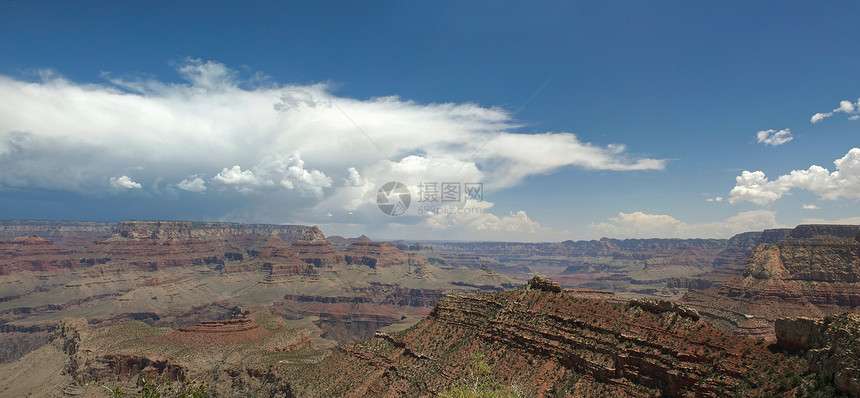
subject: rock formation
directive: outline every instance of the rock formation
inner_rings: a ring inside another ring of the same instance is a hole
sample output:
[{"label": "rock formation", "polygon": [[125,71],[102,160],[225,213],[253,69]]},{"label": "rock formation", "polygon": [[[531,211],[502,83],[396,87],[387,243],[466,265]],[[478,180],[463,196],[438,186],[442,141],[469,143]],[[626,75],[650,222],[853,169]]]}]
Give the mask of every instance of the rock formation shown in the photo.
[{"label": "rock formation", "polygon": [[764,243],[754,249],[741,276],[719,287],[689,292],[684,297],[685,302],[725,330],[742,334],[773,339],[773,322],[780,317],[812,316],[818,317],[845,312],[860,312],[860,242],[855,237],[860,226],[839,226],[801,225],[791,231],[778,243]]},{"label": "rock formation", "polygon": [[805,350],[810,370],[832,376],[832,382],[838,391],[849,394],[854,397],[860,397],[860,315],[847,313],[840,315],[827,317],[823,319],[797,318],[780,318],[775,323],[775,332],[778,345],[789,350]]},{"label": "rock formation", "polygon": [[669,300],[663,299],[641,298],[642,299],[631,300],[628,305],[641,308],[652,313],[659,314],[669,312],[677,314],[681,316],[689,318],[695,321],[699,320],[700,316],[698,312],[692,309]]},{"label": "rock formation", "polygon": [[365,265],[374,268],[383,268],[408,264],[411,257],[417,261],[418,257],[414,255],[410,255],[399,250],[390,242],[379,242],[367,241],[365,242],[355,242],[349,245],[344,252],[345,260],[347,264],[352,264]]},{"label": "rock formation", "polygon": [[377,334],[366,342],[342,347],[303,378],[297,378],[293,384],[297,395],[341,396],[346,397],[432,396],[458,383],[471,383],[470,364],[473,353],[483,353],[492,376],[502,384],[519,386],[530,396],[689,396],[720,397],[735,394],[757,396],[769,394],[783,396],[799,388],[796,382],[777,383],[780,374],[796,374],[804,369],[803,360],[774,353],[750,339],[723,333],[703,322],[672,312],[653,313],[638,306],[627,306],[576,297],[560,292],[544,279],[535,279],[520,290],[464,296],[451,296],[440,301],[426,319],[402,332]]},{"label": "rock formation", "polygon": [[[168,221],[124,221],[117,226],[114,235],[80,251],[81,262],[101,260],[126,263],[139,268],[153,271],[168,267],[185,267],[214,264],[223,266],[232,261],[241,261],[245,260],[272,239],[287,243],[294,242],[307,227],[291,225],[273,225]],[[227,272],[242,270],[233,268]]]},{"label": "rock formation", "polygon": [[0,240],[8,240],[25,234],[38,236],[51,241],[68,250],[78,249],[90,245],[95,241],[108,238],[114,231],[118,223],[112,223],[85,221],[56,221],[34,220],[0,220]]},{"label": "rock formation", "polygon": [[220,345],[255,342],[261,340],[267,336],[268,332],[261,328],[259,324],[250,319],[240,319],[242,318],[218,321],[205,321],[191,327],[179,328],[168,336],[168,340],[173,344],[186,346],[195,345]]},{"label": "rock formation", "polygon": [[320,230],[315,226],[305,231],[297,241],[291,245],[296,255],[302,260],[317,267],[330,266],[342,263],[344,262],[344,256],[332,243],[328,241]]},{"label": "rock formation", "polygon": [[527,289],[534,289],[541,290],[549,292],[558,293],[562,292],[562,288],[560,284],[556,282],[547,279],[540,276],[535,276],[529,280],[525,287]]},{"label": "rock formation", "polygon": [[5,241],[0,241],[0,275],[21,271],[39,271],[54,270],[64,268],[72,268],[74,264],[68,251],[56,245],[51,241],[36,236],[22,235],[13,239]]}]

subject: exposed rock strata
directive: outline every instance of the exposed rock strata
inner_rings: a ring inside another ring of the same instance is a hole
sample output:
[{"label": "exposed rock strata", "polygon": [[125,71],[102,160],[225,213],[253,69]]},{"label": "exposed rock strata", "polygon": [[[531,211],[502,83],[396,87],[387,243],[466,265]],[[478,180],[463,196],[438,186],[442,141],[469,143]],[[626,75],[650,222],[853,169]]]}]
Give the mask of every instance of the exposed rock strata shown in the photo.
[{"label": "exposed rock strata", "polygon": [[811,371],[820,372],[825,371],[833,377],[832,381],[837,390],[855,397],[860,397],[860,316],[853,314],[843,314],[822,319],[798,318],[780,318],[775,323],[775,332],[778,345],[791,350],[805,350]]},{"label": "exposed rock strata", "polygon": [[0,241],[0,275],[8,274],[21,271],[44,271],[73,268],[75,264],[68,251],[56,245],[52,241],[35,236],[22,235],[13,239],[5,241]]},{"label": "exposed rock strata", "polygon": [[684,301],[724,330],[746,335],[774,339],[773,324],[777,318],[807,316],[819,317],[845,312],[860,312],[860,242],[855,237],[860,226],[849,226],[800,225],[777,243],[763,243],[752,251],[742,276],[718,287],[690,292],[685,295]]},{"label": "exposed rock strata", "polygon": [[292,244],[292,248],[297,256],[303,261],[317,267],[330,266],[344,262],[344,255],[326,239],[322,232],[315,226],[303,232],[300,238]]},{"label": "exposed rock strata", "polygon": [[[324,360],[306,380],[297,380],[297,393],[352,397],[431,396],[462,380],[469,380],[470,353],[483,352],[493,374],[500,382],[517,384],[531,396],[688,396],[721,397],[743,392],[754,395],[790,393],[797,386],[779,386],[773,375],[802,371],[802,362],[772,352],[748,339],[725,334],[704,323],[669,312],[658,314],[631,307],[574,297],[567,294],[532,288],[508,292],[449,297],[440,301],[426,319],[404,332],[380,334],[363,343],[341,347],[339,351]],[[760,373],[762,366],[769,373]]]}]

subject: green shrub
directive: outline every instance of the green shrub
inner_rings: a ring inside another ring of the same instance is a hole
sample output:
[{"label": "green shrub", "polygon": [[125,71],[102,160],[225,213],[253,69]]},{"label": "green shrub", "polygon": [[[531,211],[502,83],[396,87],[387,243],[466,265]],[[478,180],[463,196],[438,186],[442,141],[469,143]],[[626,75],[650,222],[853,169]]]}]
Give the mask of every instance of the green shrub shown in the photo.
[{"label": "green shrub", "polygon": [[525,396],[519,387],[515,386],[504,385],[496,380],[490,378],[491,372],[489,366],[481,353],[473,353],[470,368],[472,375],[472,381],[457,384],[439,394],[438,397],[443,398],[521,398]]},{"label": "green shrub", "polygon": [[122,391],[120,387],[116,385],[112,388],[103,385],[109,397],[115,398],[207,398],[211,396],[208,390],[208,385],[204,383],[190,382],[175,383],[171,381],[156,379],[156,380],[141,378],[138,383],[138,391],[134,394],[130,394]]}]

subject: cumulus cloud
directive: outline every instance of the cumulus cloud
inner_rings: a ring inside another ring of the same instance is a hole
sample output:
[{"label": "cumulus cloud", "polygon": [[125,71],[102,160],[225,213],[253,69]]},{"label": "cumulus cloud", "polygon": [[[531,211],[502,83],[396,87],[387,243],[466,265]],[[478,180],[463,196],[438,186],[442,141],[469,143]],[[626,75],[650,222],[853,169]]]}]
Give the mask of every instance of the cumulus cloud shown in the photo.
[{"label": "cumulus cloud", "polygon": [[192,175],[177,184],[177,188],[187,191],[196,193],[200,193],[205,192],[207,188],[204,180],[196,175]]},{"label": "cumulus cloud", "polygon": [[109,181],[109,185],[115,189],[123,190],[132,189],[139,189],[143,186],[141,184],[133,181],[130,177],[124,175],[119,177],[111,177]]},{"label": "cumulus cloud", "polygon": [[[72,82],[55,73],[44,73],[35,82],[0,75],[0,153],[0,190],[52,190],[72,192],[86,198],[116,191],[114,184],[105,184],[119,171],[141,166],[130,183],[153,186],[154,200],[169,200],[174,188],[213,196],[237,210],[228,214],[211,214],[212,218],[262,222],[295,221],[296,215],[322,217],[334,209],[370,211],[375,189],[389,180],[399,180],[414,188],[422,181],[482,181],[489,191],[515,186],[530,176],[551,173],[566,166],[601,171],[664,170],[666,160],[629,153],[623,145],[596,145],[570,132],[522,134],[510,110],[467,103],[443,103],[423,104],[393,96],[362,100],[336,95],[328,84],[292,85],[267,82],[261,86],[257,78],[243,80],[240,74],[219,62],[187,59],[175,67],[183,82],[174,83],[104,74],[104,84]],[[159,181],[174,181],[163,190],[157,189]]]},{"label": "cumulus cloud", "polygon": [[260,190],[268,190],[280,188],[299,191],[303,195],[307,195],[319,198],[323,197],[323,188],[330,188],[332,180],[322,172],[314,169],[307,170],[299,152],[295,152],[288,157],[278,154],[265,157],[251,170],[242,170],[240,166],[236,165],[231,168],[224,168],[212,179],[241,193],[248,194]]},{"label": "cumulus cloud", "polygon": [[[226,167],[257,164],[267,157],[299,151],[308,162],[327,176],[348,177],[349,167],[361,172],[383,158],[395,163],[411,155],[472,162],[500,179],[487,182],[507,187],[528,176],[569,166],[600,170],[660,170],[666,165],[663,160],[629,155],[622,145],[601,146],[584,142],[572,133],[519,134],[512,131],[518,127],[507,110],[467,104],[421,104],[391,96],[362,100],[334,96],[325,84],[303,86],[273,85],[247,88],[235,72],[220,63],[190,59],[177,67],[186,84],[108,77],[109,85],[79,84],[48,73],[41,82],[28,82],[0,75],[0,95],[5,99],[0,106],[0,155],[5,160],[34,159],[31,164],[10,161],[0,177],[0,185],[34,186],[72,191],[104,177],[109,171],[142,163],[148,171],[140,177],[151,181],[159,176],[179,180],[190,174],[216,173]],[[63,183],[47,177],[65,168],[78,177]],[[513,176],[506,175],[506,170],[520,170]],[[359,124],[366,136],[352,123]]]},{"label": "cumulus cloud", "polygon": [[810,118],[811,123],[817,123],[824,119],[829,117],[833,115],[832,114],[831,111],[827,113],[816,113]]},{"label": "cumulus cloud", "polygon": [[719,196],[712,198],[707,198],[706,201],[709,202],[722,202],[724,198]]},{"label": "cumulus cloud", "polygon": [[848,120],[856,120],[860,119],[860,98],[858,98],[856,104],[846,100],[841,101],[838,107],[829,112],[821,113],[816,113],[810,118],[811,123],[818,123],[824,119],[832,116],[836,113],[844,113],[850,115]]},{"label": "cumulus cloud", "polygon": [[350,167],[348,170],[348,176],[344,180],[344,184],[348,186],[354,187],[358,187],[364,184],[363,180],[358,170],[354,167]]},{"label": "cumulus cloud", "polygon": [[461,206],[442,208],[438,211],[430,214],[428,218],[424,221],[423,225],[434,230],[448,230],[462,226],[465,232],[505,232],[523,234],[533,234],[545,229],[540,224],[530,219],[524,211],[520,210],[501,217],[492,214],[486,211],[495,205],[491,202],[468,200]]},{"label": "cumulus cloud", "polygon": [[802,207],[802,209],[809,210],[815,210],[820,209],[820,207],[814,204],[803,204]]},{"label": "cumulus cloud", "polygon": [[645,238],[662,237],[667,238],[712,237],[729,237],[739,233],[774,228],[783,227],[776,221],[774,212],[765,210],[758,210],[739,213],[722,221],[707,223],[688,223],[664,214],[648,214],[643,212],[621,213],[605,222],[590,224],[588,228],[592,231],[608,237],[621,238]]},{"label": "cumulus cloud", "polygon": [[730,192],[731,197],[729,201],[733,204],[748,201],[761,205],[766,205],[780,198],[792,189],[802,189],[810,191],[823,199],[834,200],[841,198],[852,199],[860,199],[860,148],[853,148],[843,157],[834,161],[837,170],[831,172],[825,168],[815,165],[810,166],[807,170],[794,170],[773,180],[769,180],[763,171],[743,171],[740,176],[736,177],[736,185]]},{"label": "cumulus cloud", "polygon": [[757,132],[757,139],[758,143],[762,143],[766,145],[776,146],[781,145],[790,141],[793,139],[790,129],[784,129],[778,131],[774,129],[770,129]]}]

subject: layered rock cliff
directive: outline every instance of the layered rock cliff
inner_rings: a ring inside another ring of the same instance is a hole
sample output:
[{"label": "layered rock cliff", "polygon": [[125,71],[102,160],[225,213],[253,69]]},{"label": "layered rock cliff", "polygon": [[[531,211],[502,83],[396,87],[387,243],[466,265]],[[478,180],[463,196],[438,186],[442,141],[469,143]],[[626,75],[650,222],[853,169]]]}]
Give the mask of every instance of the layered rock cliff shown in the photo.
[{"label": "layered rock cliff", "polygon": [[35,220],[0,220],[0,240],[8,240],[25,234],[38,236],[52,241],[66,249],[72,250],[90,245],[94,241],[108,238],[114,231],[118,223],[86,221],[57,221]]},{"label": "layered rock cliff", "polygon": [[832,383],[839,392],[849,394],[854,397],[860,397],[860,315],[847,313],[836,316],[830,316],[822,319],[800,318],[780,318],[775,323],[775,332],[778,345],[789,350],[798,350],[805,351],[810,370],[818,373]]},{"label": "layered rock cliff", "polygon": [[330,266],[344,262],[344,256],[332,243],[328,241],[320,230],[315,226],[303,232],[303,233],[297,241],[292,244],[292,248],[297,256],[302,260],[317,267]]},{"label": "layered rock cliff", "polygon": [[741,276],[721,286],[704,290],[688,292],[684,297],[684,301],[698,310],[706,317],[725,330],[743,334],[773,339],[773,323],[777,318],[789,316],[809,316],[818,317],[845,312],[860,312],[860,242],[855,237],[860,230],[860,226],[838,226],[802,225],[794,229],[778,243],[764,243],[754,249]]},{"label": "layered rock cliff", "polygon": [[273,225],[172,221],[124,221],[117,226],[112,236],[80,251],[82,262],[101,260],[105,262],[126,263],[143,269],[156,270],[166,267],[187,267],[197,265],[217,264],[222,265],[229,262],[243,261],[255,256],[260,248],[269,246],[273,240],[288,243],[298,240],[307,227],[292,225]]},{"label": "layered rock cliff", "polygon": [[55,270],[65,268],[71,268],[75,265],[68,251],[56,245],[49,240],[43,239],[37,236],[22,235],[13,239],[0,242],[0,275],[21,271],[40,271]]},{"label": "layered rock cliff", "polygon": [[773,353],[765,347],[748,339],[723,333],[704,322],[696,320],[680,307],[621,305],[571,296],[561,291],[556,284],[536,278],[521,290],[465,296],[451,296],[440,301],[426,319],[409,329],[395,333],[382,333],[365,342],[342,347],[303,378],[295,380],[294,387],[299,395],[363,397],[432,396],[456,384],[471,381],[469,364],[473,353],[482,353],[493,375],[500,383],[518,386],[530,396],[686,396],[721,397],[735,394],[755,396],[768,394],[787,395],[797,388],[797,382],[777,383],[779,374],[797,374],[806,366],[801,360]]}]

